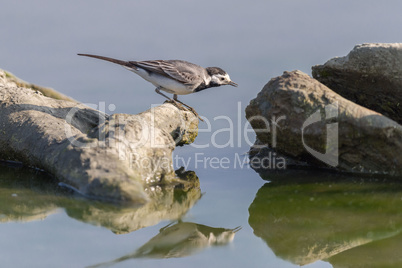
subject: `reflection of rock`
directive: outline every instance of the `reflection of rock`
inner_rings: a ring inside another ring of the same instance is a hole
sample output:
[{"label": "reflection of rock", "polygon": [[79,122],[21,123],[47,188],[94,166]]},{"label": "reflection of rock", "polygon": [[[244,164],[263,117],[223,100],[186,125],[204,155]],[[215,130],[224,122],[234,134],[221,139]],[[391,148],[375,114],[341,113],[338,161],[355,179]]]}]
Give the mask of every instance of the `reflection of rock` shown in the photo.
[{"label": "reflection of rock", "polygon": [[41,220],[56,212],[58,207],[55,201],[58,197],[57,183],[49,177],[42,173],[39,177],[37,171],[24,168],[13,168],[9,166],[0,165],[0,222],[19,221],[26,221]]},{"label": "reflection of rock", "polygon": [[57,187],[57,182],[40,172],[27,169],[17,169],[0,165],[0,222],[17,221],[28,221],[42,219],[62,207],[70,217],[84,222],[105,227],[116,233],[125,233],[156,224],[163,220],[176,220],[181,218],[201,197],[198,178],[194,172],[179,170],[179,177],[174,185],[170,184],[166,186],[160,185],[153,186],[146,189],[151,197],[151,201],[142,206],[134,207],[117,206],[103,202],[83,200],[78,198],[74,198],[62,188]]},{"label": "reflection of rock", "polygon": [[313,77],[344,97],[358,104],[385,115],[402,125],[402,43],[396,43],[394,44],[364,44],[355,46],[346,57],[337,57],[328,61],[323,65],[313,66]]},{"label": "reflection of rock", "polygon": [[150,197],[150,201],[144,205],[134,208],[115,207],[115,206],[102,203],[93,204],[89,203],[81,204],[79,207],[75,206],[66,207],[66,211],[69,216],[81,221],[102,226],[107,228],[118,234],[131,232],[142,228],[158,224],[161,220],[175,220],[179,219],[186,214],[189,209],[201,198],[201,191],[199,187],[199,181],[194,172],[186,172],[192,180],[186,180],[175,185],[159,186],[152,186],[145,189]]},{"label": "reflection of rock", "polygon": [[[273,147],[279,152],[296,159],[305,161],[310,164],[323,167],[336,166],[340,170],[351,172],[376,173],[395,175],[402,175],[402,126],[382,115],[355,104],[345,99],[314,79],[299,71],[285,72],[282,76],[272,79],[250,103],[246,110],[246,116],[257,134],[258,140]],[[260,129],[266,132],[257,131]]]},{"label": "reflection of rock", "polygon": [[100,264],[93,267],[111,265],[132,258],[176,258],[183,257],[195,254],[210,246],[229,244],[234,239],[235,233],[241,229],[239,226],[233,229],[217,228],[207,226],[190,222],[183,222],[179,221],[179,222],[163,227],[158,234],[132,254],[122,257],[111,262]]},{"label": "reflection of rock", "polygon": [[[401,202],[402,186],[400,182],[380,180],[371,181],[360,178],[353,180],[349,177],[338,175],[331,175],[321,172],[300,171],[297,178],[292,174],[281,173],[276,175],[270,174],[271,182],[261,187],[249,209],[249,223],[256,235],[264,240],[277,256],[284,259],[300,265],[311,263],[317,260],[328,259],[339,259],[350,250],[357,250],[363,245],[362,249],[382,239],[392,237],[402,232],[402,209]],[[365,258],[369,255],[361,253]]]},{"label": "reflection of rock", "polygon": [[191,143],[197,135],[198,118],[192,112],[180,110],[170,104],[161,105],[137,115],[115,114],[110,116],[81,104],[64,100],[57,100],[43,96],[41,93],[17,85],[0,69],[0,159],[21,161],[26,165],[38,167],[45,170],[63,182],[75,188],[85,196],[117,202],[142,204],[147,202],[149,198],[143,187],[158,183],[168,183],[175,178],[172,166],[172,152],[176,145]]},{"label": "reflection of rock", "polygon": [[368,267],[376,267],[380,268],[387,267],[402,267],[402,256],[401,252],[402,244],[402,235],[401,233],[397,235],[386,239],[381,239],[368,244],[363,245],[349,250],[342,253],[334,256],[327,259],[333,266],[335,268],[345,268]]}]

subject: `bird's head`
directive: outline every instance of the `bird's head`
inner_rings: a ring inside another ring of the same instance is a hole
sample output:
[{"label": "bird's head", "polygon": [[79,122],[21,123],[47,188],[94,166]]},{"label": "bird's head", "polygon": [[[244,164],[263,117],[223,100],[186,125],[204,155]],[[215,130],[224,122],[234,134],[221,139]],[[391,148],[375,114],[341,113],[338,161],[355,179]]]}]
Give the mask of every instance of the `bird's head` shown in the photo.
[{"label": "bird's head", "polygon": [[232,81],[231,80],[228,74],[222,69],[218,67],[207,67],[206,70],[210,77],[211,77],[210,86],[214,86],[229,85],[236,87],[238,86],[237,84]]}]

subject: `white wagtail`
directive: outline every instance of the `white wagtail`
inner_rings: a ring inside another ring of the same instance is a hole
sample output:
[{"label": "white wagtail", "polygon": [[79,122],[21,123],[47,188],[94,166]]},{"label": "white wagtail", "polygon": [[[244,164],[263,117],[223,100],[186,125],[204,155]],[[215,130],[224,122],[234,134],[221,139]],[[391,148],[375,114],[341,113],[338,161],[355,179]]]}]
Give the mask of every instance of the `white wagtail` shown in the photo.
[{"label": "white wagtail", "polygon": [[[177,103],[179,103],[187,107],[198,116],[194,109],[191,107],[178,100],[177,95],[185,95],[201,91],[208,88],[221,86],[222,85],[229,85],[237,87],[237,84],[232,81],[227,73],[222,69],[218,67],[210,67],[204,68],[198,65],[186,61],[178,60],[161,60],[139,61],[124,61],[112,58],[95,55],[85,54],[79,54],[77,55],[91,57],[108,61],[118,64],[135,73],[142,77],[144,79],[156,86],[155,92],[166,98],[178,107],[182,107]],[[173,99],[170,98],[161,92],[161,90],[173,94]]]}]

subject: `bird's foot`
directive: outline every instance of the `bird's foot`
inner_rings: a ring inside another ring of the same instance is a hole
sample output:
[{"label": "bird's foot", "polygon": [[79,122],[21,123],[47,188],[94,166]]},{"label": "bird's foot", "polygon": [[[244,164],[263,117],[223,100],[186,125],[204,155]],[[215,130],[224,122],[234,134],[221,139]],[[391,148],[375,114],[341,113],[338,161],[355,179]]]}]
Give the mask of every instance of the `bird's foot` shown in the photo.
[{"label": "bird's foot", "polygon": [[204,121],[195,110],[195,109],[191,107],[186,105],[187,108],[186,109],[194,114],[200,121],[204,122]]},{"label": "bird's foot", "polygon": [[170,103],[177,107],[177,108],[185,111],[189,111],[193,113],[200,121],[204,122],[204,121],[195,110],[195,109],[183,103],[176,101],[172,99],[170,100],[166,100],[165,103]]},{"label": "bird's foot", "polygon": [[165,103],[169,103],[175,106],[179,109],[184,111],[188,111],[188,109],[181,104],[177,102],[174,100],[166,100]]}]

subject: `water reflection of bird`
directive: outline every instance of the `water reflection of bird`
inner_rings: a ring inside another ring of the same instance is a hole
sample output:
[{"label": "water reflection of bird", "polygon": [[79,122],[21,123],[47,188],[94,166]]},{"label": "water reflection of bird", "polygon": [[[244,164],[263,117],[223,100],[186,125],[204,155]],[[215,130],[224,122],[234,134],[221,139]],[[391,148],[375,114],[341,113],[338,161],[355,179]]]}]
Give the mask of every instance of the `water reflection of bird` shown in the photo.
[{"label": "water reflection of bird", "polygon": [[177,222],[179,223],[169,225],[161,229],[159,234],[154,237],[135,252],[136,257],[163,258],[184,257],[198,252],[207,247],[215,245],[224,245],[230,242],[234,239],[235,233],[241,229],[241,227],[237,227],[233,229],[215,228],[199,224],[188,222]]},{"label": "water reflection of bird", "polygon": [[237,227],[233,229],[215,228],[190,222],[180,222],[170,224],[160,229],[159,233],[136,251],[133,253],[122,257],[110,262],[97,265],[92,267],[105,267],[132,258],[176,258],[188,256],[199,252],[208,247],[228,244],[234,239],[235,233],[239,231],[242,227]]}]

